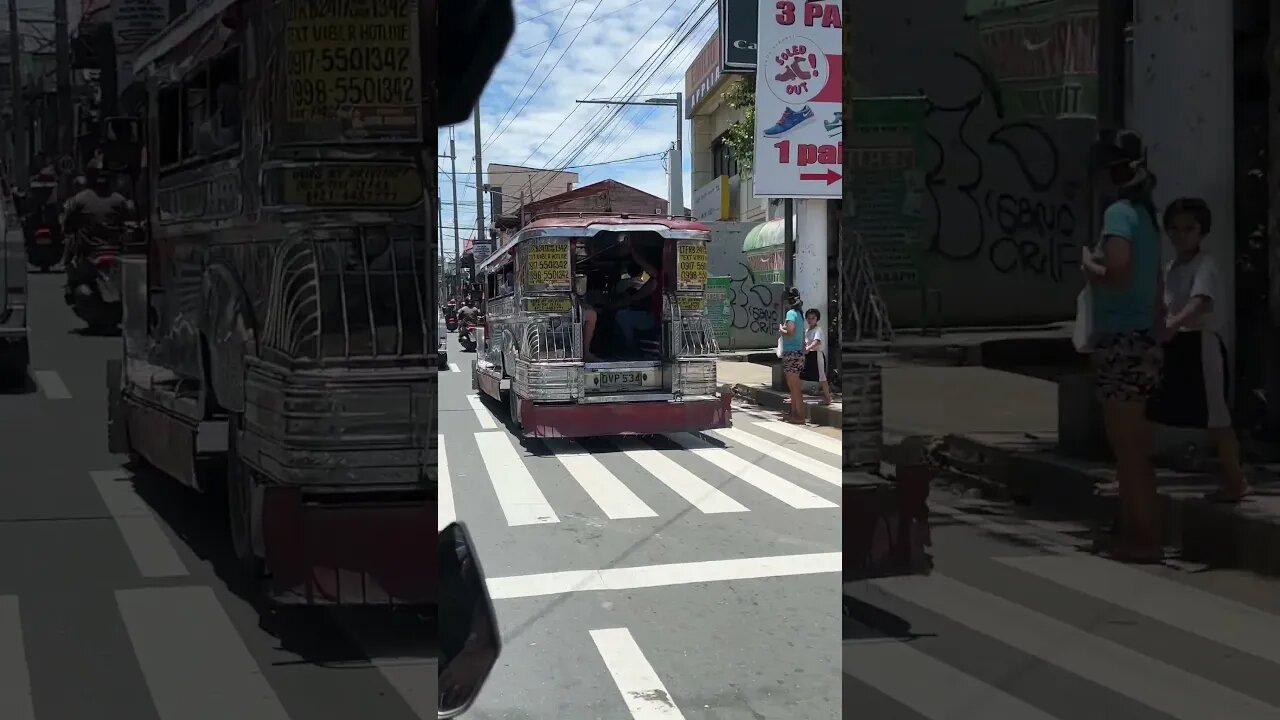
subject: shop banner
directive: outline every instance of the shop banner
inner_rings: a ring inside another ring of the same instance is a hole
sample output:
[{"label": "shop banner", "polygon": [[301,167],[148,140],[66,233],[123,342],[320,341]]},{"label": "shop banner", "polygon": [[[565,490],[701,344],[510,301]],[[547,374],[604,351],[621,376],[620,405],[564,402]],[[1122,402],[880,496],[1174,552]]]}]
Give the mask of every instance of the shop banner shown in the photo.
[{"label": "shop banner", "polygon": [[758,14],[759,0],[719,0],[719,14],[720,18],[719,31],[722,43],[721,53],[723,60],[721,66],[722,71],[732,73],[747,73],[754,72],[757,60]]},{"label": "shop banner", "polygon": [[920,272],[923,243],[921,236],[924,199],[924,176],[920,149],[925,139],[924,122],[928,101],[921,97],[884,98],[855,98],[852,104],[853,128],[848,166],[851,178],[852,227],[868,256],[876,286],[879,290],[917,288],[921,285]]},{"label": "shop banner", "polygon": [[759,3],[758,65],[756,75],[756,133],[754,153],[753,190],[755,197],[836,199],[842,195],[842,31],[840,2],[780,0]]}]

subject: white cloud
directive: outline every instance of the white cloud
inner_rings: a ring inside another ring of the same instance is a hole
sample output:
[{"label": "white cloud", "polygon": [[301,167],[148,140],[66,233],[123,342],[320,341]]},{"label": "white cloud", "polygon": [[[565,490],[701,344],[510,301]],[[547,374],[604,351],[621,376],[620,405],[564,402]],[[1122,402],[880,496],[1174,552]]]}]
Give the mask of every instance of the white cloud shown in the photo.
[{"label": "white cloud", "polygon": [[[675,138],[674,107],[627,107],[601,132],[577,134],[616,112],[611,106],[577,104],[575,100],[610,98],[636,93],[642,97],[683,91],[683,74],[714,29],[716,20],[715,9],[680,46],[672,35],[691,12],[695,21],[712,2],[708,0],[599,0],[568,0],[516,0],[517,30],[481,101],[481,132],[486,144],[481,155],[485,165],[495,162],[539,166],[583,165],[664,152]],[[611,178],[667,198],[667,177],[661,157],[578,169],[582,185]],[[473,235],[475,194],[473,125],[471,120],[454,127],[458,158],[459,223],[463,239]],[[447,159],[441,161],[440,183],[445,202],[452,202]],[[452,227],[449,221],[443,235],[447,251],[452,252]],[[440,131],[440,150],[447,155],[449,131]],[[685,203],[689,203],[689,162],[685,160]],[[662,68],[637,90],[636,81],[647,77],[658,63]],[[681,110],[687,159],[690,132]],[[586,137],[592,140],[580,154],[574,152]],[[445,220],[452,221],[452,207],[444,205]],[[634,81],[630,76],[645,67]]]}]

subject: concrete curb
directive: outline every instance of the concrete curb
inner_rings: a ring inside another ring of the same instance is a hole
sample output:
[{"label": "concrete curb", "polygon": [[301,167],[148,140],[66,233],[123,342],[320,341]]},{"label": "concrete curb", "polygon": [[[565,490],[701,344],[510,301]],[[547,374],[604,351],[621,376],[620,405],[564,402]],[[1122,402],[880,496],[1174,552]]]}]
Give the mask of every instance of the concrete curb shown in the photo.
[{"label": "concrete curb", "polygon": [[[765,409],[781,412],[789,405],[788,397],[770,389],[742,384],[724,384],[720,386],[721,392],[730,392],[737,397],[757,405]],[[810,422],[819,425],[838,428],[842,427],[841,412],[832,407],[806,403],[807,416]]]},{"label": "concrete curb", "polygon": [[[1117,514],[1118,502],[1111,468],[1106,464],[1072,461],[1042,450],[1019,451],[1003,448],[964,436],[946,435],[940,452],[959,473],[959,479],[984,490],[996,489],[1009,497],[1060,512],[1081,513],[1099,525],[1110,521]],[[1200,496],[1217,484],[1213,478],[1200,473],[1183,473],[1161,469],[1158,474],[1165,542],[1178,548],[1185,560],[1219,566],[1240,568],[1268,575],[1280,575],[1280,519],[1247,502],[1237,506],[1209,503]]]}]

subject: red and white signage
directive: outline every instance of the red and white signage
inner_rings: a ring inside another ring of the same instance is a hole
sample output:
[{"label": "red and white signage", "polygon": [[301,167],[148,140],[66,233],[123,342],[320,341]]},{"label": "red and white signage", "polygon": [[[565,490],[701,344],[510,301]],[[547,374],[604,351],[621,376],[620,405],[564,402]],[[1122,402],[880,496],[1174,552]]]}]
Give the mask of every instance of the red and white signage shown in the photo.
[{"label": "red and white signage", "polygon": [[797,0],[763,0],[760,4],[756,93],[756,137],[753,167],[753,192],[756,197],[793,198],[839,198],[842,191],[842,46],[841,3]]}]

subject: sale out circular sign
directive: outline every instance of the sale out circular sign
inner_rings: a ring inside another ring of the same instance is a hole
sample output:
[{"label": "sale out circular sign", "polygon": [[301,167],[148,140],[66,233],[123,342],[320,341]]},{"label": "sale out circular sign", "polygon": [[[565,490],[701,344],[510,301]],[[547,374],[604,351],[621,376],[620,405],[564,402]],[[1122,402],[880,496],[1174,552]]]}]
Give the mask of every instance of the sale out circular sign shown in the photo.
[{"label": "sale out circular sign", "polygon": [[814,41],[802,36],[790,36],[775,44],[771,54],[772,58],[767,73],[766,83],[773,95],[782,102],[795,104],[808,102],[822,90],[829,76],[828,67],[828,58]]}]

